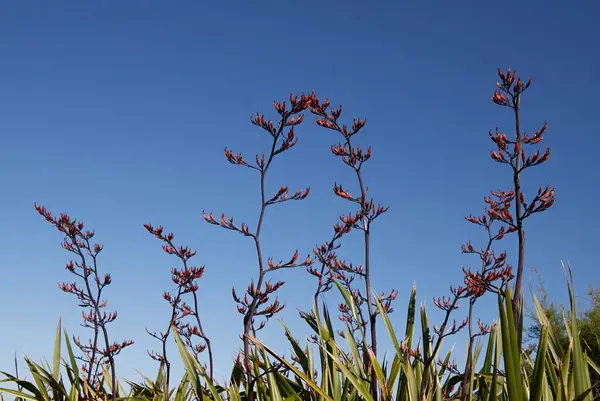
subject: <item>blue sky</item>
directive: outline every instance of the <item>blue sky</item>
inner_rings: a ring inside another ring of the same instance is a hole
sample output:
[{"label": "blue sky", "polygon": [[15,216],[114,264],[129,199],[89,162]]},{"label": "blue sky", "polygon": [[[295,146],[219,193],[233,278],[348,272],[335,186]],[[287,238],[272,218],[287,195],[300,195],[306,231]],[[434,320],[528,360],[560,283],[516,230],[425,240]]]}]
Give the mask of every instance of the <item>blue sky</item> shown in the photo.
[{"label": "blue sky", "polygon": [[[259,110],[274,118],[272,102],[294,92],[311,91],[344,105],[346,118],[363,117],[369,121],[357,140],[373,147],[373,157],[363,171],[372,195],[391,210],[373,225],[374,287],[379,290],[399,289],[394,320],[402,331],[410,288],[416,281],[419,302],[427,301],[433,322],[437,316],[429,297],[447,294],[448,284],[461,282],[461,266],[475,265],[477,260],[460,254],[460,246],[470,238],[474,245],[485,238],[462,217],[482,212],[489,189],[509,188],[508,169],[489,160],[489,129],[512,132],[511,113],[488,100],[495,87],[497,68],[511,67],[535,81],[522,102],[524,130],[531,132],[549,120],[545,144],[553,149],[550,162],[524,175],[526,195],[546,184],[556,187],[556,204],[549,212],[527,221],[527,268],[538,267],[553,298],[564,302],[566,289],[560,260],[572,262],[578,293],[583,296],[588,285],[598,286],[596,245],[600,170],[594,164],[600,142],[597,131],[600,5],[596,2],[392,2],[167,2],[134,0],[126,2],[2,2],[0,9],[0,174],[2,180],[0,245],[0,297],[2,320],[0,361],[3,371],[11,367],[13,354],[50,358],[55,324],[61,316],[69,332],[81,334],[75,300],[57,289],[56,283],[71,279],[63,267],[70,256],[60,248],[61,237],[32,209],[35,201],[55,212],[66,211],[96,229],[98,241],[105,245],[100,268],[113,274],[113,284],[106,294],[120,317],[111,329],[115,339],[135,339],[136,344],[119,356],[120,375],[135,378],[135,368],[152,375],[155,367],[145,353],[156,345],[143,328],[160,329],[168,320],[168,310],[160,294],[171,287],[169,270],[175,262],[143,228],[143,223],[162,224],[181,242],[197,249],[196,263],[207,265],[201,294],[206,333],[214,339],[218,376],[228,376],[242,323],[229,293],[233,285],[242,289],[257,270],[251,241],[203,222],[201,210],[226,213],[252,225],[257,220],[258,180],[249,170],[229,165],[222,154],[225,145],[250,157],[269,145],[266,134],[249,123],[249,116]],[[339,140],[332,132],[316,127],[311,116],[298,129],[298,146],[276,162],[267,183],[273,192],[281,185],[313,188],[307,200],[269,209],[263,235],[266,255],[286,259],[297,247],[303,255],[330,236],[332,223],[352,206],[332,195],[333,181],[355,188],[352,173],[331,154],[328,147]],[[283,271],[278,277],[288,282],[279,293],[288,308],[280,315],[301,338],[309,332],[296,310],[309,308],[315,281],[303,271]],[[280,325],[274,320],[261,337],[276,349],[287,352]],[[342,257],[361,263],[360,235],[352,235],[343,243]],[[484,302],[478,312],[488,321],[495,318]],[[510,261],[514,262],[515,242],[505,239]]]}]

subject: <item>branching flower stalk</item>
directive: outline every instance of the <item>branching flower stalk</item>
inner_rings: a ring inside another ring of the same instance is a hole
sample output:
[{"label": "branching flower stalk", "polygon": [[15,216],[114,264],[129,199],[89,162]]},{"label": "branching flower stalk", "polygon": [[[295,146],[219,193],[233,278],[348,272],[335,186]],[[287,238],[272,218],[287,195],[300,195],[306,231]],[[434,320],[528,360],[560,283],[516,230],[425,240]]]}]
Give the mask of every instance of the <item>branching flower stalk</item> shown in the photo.
[{"label": "branching flower stalk", "polygon": [[[488,334],[495,326],[491,326],[478,322],[479,331],[475,331],[473,324],[473,311],[476,301],[488,292],[503,294],[505,288],[509,281],[513,279],[512,266],[506,264],[506,251],[497,256],[492,248],[495,241],[503,239],[506,234],[515,231],[507,225],[501,216],[506,216],[513,200],[512,194],[501,192],[492,192],[492,196],[484,198],[487,206],[483,217],[468,216],[464,218],[469,222],[484,228],[487,234],[487,241],[485,246],[479,250],[474,248],[470,242],[462,246],[462,253],[477,255],[481,261],[481,268],[477,271],[463,268],[464,280],[464,286],[450,287],[451,297],[434,298],[433,303],[445,313],[442,325],[432,327],[435,334],[431,354],[424,356],[424,372],[429,370],[445,338],[456,334],[467,326],[469,334],[469,342],[467,348],[467,355],[463,375],[461,397],[467,397],[467,393],[470,375],[473,368],[472,359],[474,341],[477,337]],[[468,315],[458,324],[453,318],[452,325],[449,324],[452,313],[459,309],[461,300],[468,300],[469,304]],[[430,375],[426,375],[422,381],[421,393],[424,394],[429,383]],[[493,228],[495,223],[500,224],[499,229],[495,232]]]},{"label": "branching flower stalk", "polygon": [[[482,217],[466,216],[466,221],[481,227],[487,232],[487,245],[479,250],[474,248],[470,242],[462,246],[462,253],[476,255],[480,258],[481,266],[479,272],[474,272],[470,269],[463,269],[465,276],[465,284],[473,289],[469,294],[468,328],[469,340],[467,348],[467,354],[464,371],[461,396],[464,399],[468,399],[469,383],[473,366],[473,348],[475,339],[480,336],[488,334],[495,329],[495,325],[486,325],[478,321],[479,332],[474,330],[473,323],[473,310],[477,300],[488,292],[503,294],[505,286],[513,278],[512,266],[506,264],[506,251],[497,256],[492,248],[495,241],[503,239],[507,233],[514,232],[514,228],[493,217],[497,215],[505,215],[510,208],[513,197],[511,193],[497,192],[492,192],[492,197],[486,197],[485,201],[488,207]],[[500,229],[493,231],[492,227],[495,223],[501,223]],[[500,285],[495,284],[500,279]]]},{"label": "branching flower stalk", "polygon": [[521,173],[527,168],[541,164],[548,160],[550,153],[549,147],[543,155],[537,150],[532,156],[526,156],[524,152],[524,145],[534,145],[540,143],[547,128],[546,121],[541,129],[530,135],[521,131],[521,96],[531,85],[532,79],[525,83],[509,68],[505,73],[498,69],[498,74],[500,81],[491,99],[494,103],[512,109],[514,114],[515,124],[515,135],[514,139],[509,140],[506,134],[502,133],[497,129],[495,133],[490,132],[490,137],[497,146],[497,150],[490,152],[491,158],[495,161],[510,166],[513,174],[513,185],[512,192],[516,200],[514,220],[511,214],[504,216],[508,225],[514,229],[518,236],[518,258],[513,305],[514,318],[516,327],[522,327],[523,321],[523,296],[522,281],[525,259],[525,240],[524,221],[533,214],[544,211],[551,207],[554,202],[554,188],[540,187],[537,194],[530,203],[526,203],[522,188]]},{"label": "branching flower stalk", "polygon": [[[167,357],[166,345],[172,328],[176,329],[196,358],[206,349],[208,354],[208,370],[210,379],[213,380],[214,370],[213,353],[210,339],[205,333],[200,317],[197,293],[199,289],[197,282],[204,274],[205,266],[194,267],[189,265],[189,260],[197,253],[186,246],[177,246],[173,243],[174,233],[163,234],[164,230],[162,226],[155,227],[150,224],[143,225],[149,233],[153,235],[163,243],[163,251],[178,258],[182,265],[183,269],[171,268],[172,282],[177,285],[175,295],[165,291],[162,297],[171,305],[171,314],[169,325],[165,331],[158,333],[147,331],[147,333],[161,342],[161,353],[149,352],[150,357],[164,364],[166,371],[165,393],[168,393],[170,377],[170,362]],[[184,301],[184,296],[192,297],[192,305]],[[194,344],[193,337],[199,337],[203,343]],[[192,325],[185,321],[186,318],[193,321]]]},{"label": "branching flower stalk", "polygon": [[313,297],[313,305],[318,311],[318,297],[328,291],[332,288],[334,278],[335,264],[337,261],[337,256],[336,251],[341,246],[338,242],[343,236],[351,230],[351,226],[348,224],[336,224],[334,227],[334,234],[331,240],[324,244],[316,246],[313,250],[316,260],[320,263],[320,267],[317,269],[310,265],[307,269],[308,273],[316,277],[317,279],[317,288]]},{"label": "branching flower stalk", "polygon": [[109,273],[101,277],[98,268],[98,256],[103,249],[102,245],[91,241],[95,234],[94,230],[86,230],[83,222],[72,219],[68,214],[64,213],[55,218],[45,207],[35,204],[35,210],[64,235],[62,248],[75,255],[78,260],[68,262],[66,266],[67,270],[82,282],[82,287],[76,282],[59,284],[59,288],[63,291],[74,295],[78,298],[79,306],[84,308],[82,326],[93,330],[93,335],[88,344],[83,344],[78,337],[73,339],[75,343],[83,353],[83,357],[78,358],[84,362],[82,369],[86,373],[87,383],[99,391],[103,364],[108,364],[111,372],[112,400],[116,401],[118,390],[115,363],[114,357],[134,342],[129,340],[118,343],[110,343],[108,331],[106,326],[117,318],[117,312],[103,312],[108,302],[102,298],[103,290],[113,282]]},{"label": "branching flower stalk", "polygon": [[[236,225],[233,218],[227,219],[223,214],[220,220],[216,220],[211,213],[207,216],[203,211],[203,217],[207,222],[239,233],[250,238],[254,241],[258,263],[258,274],[256,282],[252,280],[243,297],[237,295],[235,288],[232,289],[232,295],[237,305],[238,312],[243,315],[243,343],[244,363],[249,383],[253,383],[252,376],[250,341],[249,336],[264,328],[267,321],[284,308],[276,296],[274,300],[270,302],[270,297],[284,284],[283,280],[273,283],[265,280],[269,274],[281,269],[312,265],[314,261],[309,255],[303,260],[298,260],[298,250],[288,262],[281,261],[277,263],[270,257],[265,264],[260,240],[260,236],[266,211],[269,206],[295,200],[303,200],[308,196],[310,189],[300,190],[290,195],[287,186],[283,186],[272,196],[268,198],[266,186],[266,177],[271,167],[275,157],[295,146],[297,142],[294,130],[296,126],[302,122],[305,117],[301,113],[317,101],[316,96],[312,94],[299,96],[289,95],[289,109],[285,102],[274,102],[274,107],[280,117],[278,124],[265,119],[264,115],[258,113],[250,119],[252,123],[266,131],[271,137],[271,144],[269,152],[260,156],[256,154],[255,163],[248,163],[240,153],[235,154],[225,147],[225,155],[228,161],[233,164],[247,167],[257,172],[260,177],[260,193],[261,199],[259,216],[255,231],[253,233],[246,224]],[[252,391],[248,395],[250,401],[254,400],[254,395]],[[262,318],[257,327],[256,318]]]},{"label": "branching flower stalk", "polygon": [[[346,234],[350,232],[357,218],[347,218],[342,215],[341,222],[334,225],[334,233],[331,240],[314,248],[313,253],[320,265],[319,269],[312,266],[307,267],[307,272],[317,278],[317,288],[313,296],[313,310],[309,313],[300,310],[300,317],[306,321],[313,327],[317,326],[316,321],[320,321],[319,310],[319,297],[327,292],[332,288],[334,281],[338,281],[349,293],[357,306],[358,320],[354,319],[353,314],[345,303],[339,304],[338,309],[340,314],[339,319],[347,325],[350,334],[354,337],[358,350],[362,353],[364,361],[369,361],[368,350],[361,338],[365,338],[365,328],[369,321],[364,318],[362,307],[364,300],[358,290],[352,289],[352,283],[357,275],[365,276],[362,266],[354,266],[338,259],[336,250],[340,248],[339,240]],[[322,337],[314,335],[309,340],[321,346],[326,345]],[[347,334],[342,330],[337,330],[340,337],[345,338]],[[326,359],[322,368],[323,372],[328,368]],[[347,355],[348,360],[352,359],[351,355]]]},{"label": "branching flower stalk", "polygon": [[[344,142],[331,146],[332,153],[341,158],[344,163],[353,169],[356,176],[360,192],[359,196],[353,196],[341,186],[334,184],[334,193],[338,196],[357,204],[359,209],[355,216],[349,216],[344,219],[356,219],[349,225],[353,228],[363,231],[364,235],[364,273],[361,271],[365,284],[365,300],[368,312],[368,318],[371,341],[371,347],[373,354],[377,357],[377,335],[376,326],[377,310],[371,284],[370,225],[379,216],[387,211],[388,207],[376,205],[372,199],[367,199],[368,189],[365,185],[361,170],[364,163],[371,158],[371,146],[365,151],[359,146],[353,146],[352,137],[360,131],[366,124],[366,120],[354,119],[351,129],[345,124],[340,125],[338,121],[342,112],[342,105],[335,109],[329,109],[330,103],[328,99],[324,102],[316,104],[312,107],[312,113],[317,116],[317,125],[341,133]],[[377,378],[373,368],[371,374],[371,388],[374,399],[378,398],[377,389],[375,385]],[[388,298],[393,299],[396,294],[393,290]]]},{"label": "branching flower stalk", "polygon": [[[307,270],[309,273],[317,278],[317,289],[313,297],[314,312],[310,314],[301,311],[301,317],[305,319],[318,319],[318,300],[319,296],[329,291],[336,280],[346,289],[353,298],[355,304],[357,305],[360,322],[356,321],[345,303],[340,304],[338,308],[340,313],[339,318],[348,325],[349,330],[353,335],[359,331],[364,335],[364,329],[368,323],[368,319],[364,319],[362,308],[365,298],[361,295],[359,290],[353,288],[352,284],[356,276],[364,277],[363,265],[355,266],[339,259],[336,250],[340,248],[339,240],[346,234],[350,232],[353,226],[360,218],[356,216],[342,216],[340,219],[341,223],[334,224],[334,235],[330,241],[314,248],[313,253],[316,259],[321,265],[319,269],[310,266]],[[357,345],[365,354],[365,360],[368,360],[367,350],[362,341],[356,341]],[[345,336],[344,331],[337,331],[341,338]],[[390,306],[387,311],[392,311]]]}]

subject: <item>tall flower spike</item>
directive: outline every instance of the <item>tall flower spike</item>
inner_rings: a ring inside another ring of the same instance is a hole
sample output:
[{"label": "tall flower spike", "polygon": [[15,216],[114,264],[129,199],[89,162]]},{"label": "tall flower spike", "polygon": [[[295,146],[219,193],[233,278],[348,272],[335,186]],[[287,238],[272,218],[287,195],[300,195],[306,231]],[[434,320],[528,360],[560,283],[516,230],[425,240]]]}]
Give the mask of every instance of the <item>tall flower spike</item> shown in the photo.
[{"label": "tall flower spike", "polygon": [[[63,237],[61,246],[75,256],[76,260],[69,261],[66,265],[66,270],[83,283],[79,286],[76,282],[58,284],[59,289],[76,297],[82,310],[83,327],[92,329],[93,334],[87,346],[78,339],[74,341],[84,356],[77,357],[84,362],[82,369],[85,375],[83,379],[90,388],[98,389],[102,380],[101,373],[103,365],[107,365],[111,374],[112,386],[116,387],[116,378],[115,357],[123,349],[134,343],[132,341],[110,344],[107,326],[117,318],[117,312],[103,312],[108,302],[102,298],[104,288],[112,283],[112,278],[110,274],[100,274],[99,269],[98,257],[104,248],[99,244],[91,241],[95,234],[95,230],[86,230],[84,223],[62,212],[57,218],[43,206],[35,204],[35,209],[44,219],[58,230]],[[112,394],[112,400],[116,401],[116,395]]]},{"label": "tall flower spike", "polygon": [[[532,78],[526,82],[516,75],[516,71],[509,69],[505,72],[498,69],[499,82],[492,98],[495,103],[505,106],[509,106],[513,111],[514,115],[515,133],[514,139],[508,140],[506,135],[499,135],[498,130],[495,136],[490,135],[497,146],[498,150],[491,153],[492,159],[507,164],[511,167],[512,185],[516,201],[513,205],[515,213],[510,213],[508,204],[503,206],[497,205],[496,209],[491,211],[490,216],[505,222],[510,226],[506,233],[516,232],[518,237],[518,259],[513,307],[513,319],[516,326],[520,327],[524,321],[520,311],[523,300],[522,278],[524,269],[525,245],[524,220],[532,215],[540,198],[536,197],[528,204],[522,193],[520,174],[526,169],[543,163],[551,156],[548,148],[541,157],[539,151],[535,151],[533,155],[528,157],[525,153],[525,145],[533,145],[540,142],[547,129],[546,121],[540,130],[536,131],[530,136],[521,131],[521,96],[531,86]],[[552,205],[554,201],[552,192],[552,199],[543,207],[539,211],[545,210]],[[506,144],[515,145],[510,147]]]},{"label": "tall flower spike", "polygon": [[268,153],[255,157],[256,165],[249,165],[240,154],[234,154],[226,149],[226,157],[231,163],[244,165],[256,169],[261,174],[260,189],[261,206],[259,214],[259,219],[252,233],[244,222],[239,226],[234,223],[233,218],[226,219],[224,215],[218,221],[211,212],[208,216],[203,211],[203,219],[210,224],[217,225],[233,231],[237,231],[254,240],[258,261],[257,277],[251,283],[243,297],[238,297],[234,290],[232,294],[237,305],[238,312],[243,315],[243,333],[241,337],[243,341],[243,364],[246,370],[247,380],[250,384],[248,390],[248,401],[254,401],[254,372],[251,362],[251,344],[248,336],[265,327],[267,321],[283,308],[275,295],[275,300],[269,301],[269,296],[279,288],[283,283],[272,285],[266,283],[267,275],[275,270],[286,267],[308,266],[314,262],[309,256],[303,262],[299,262],[297,252],[289,262],[274,263],[271,258],[264,262],[260,236],[267,207],[272,205],[286,202],[290,200],[303,200],[309,195],[310,187],[290,194],[287,186],[282,186],[269,198],[265,183],[275,157],[289,150],[297,144],[296,127],[303,122],[304,117],[301,113],[318,102],[314,93],[298,95],[290,95],[289,104],[285,101],[274,101],[273,106],[279,117],[279,122],[274,122],[265,118],[263,114],[258,113],[250,118],[252,124],[261,128],[270,134],[272,141]]},{"label": "tall flower spike", "polygon": [[[177,257],[183,267],[170,269],[172,282],[177,286],[175,294],[163,292],[163,299],[167,301],[171,307],[170,318],[166,330],[158,335],[146,329],[148,334],[161,342],[161,352],[149,352],[150,357],[164,364],[165,370],[165,389],[169,388],[171,365],[167,353],[167,342],[172,330],[177,330],[186,345],[196,358],[204,351],[208,351],[208,370],[211,380],[213,376],[213,354],[210,340],[204,331],[201,323],[197,295],[199,289],[198,280],[204,275],[205,266],[189,266],[189,260],[196,255],[196,251],[182,245],[178,246],[173,243],[174,234],[163,234],[164,230],[162,226],[155,227],[150,224],[143,224],[147,231],[162,242],[162,249],[166,252]],[[203,217],[213,224],[220,224],[211,216],[206,216],[203,211]],[[192,306],[185,301],[191,297]]]},{"label": "tall flower spike", "polygon": [[[358,204],[356,215],[344,216],[339,218],[346,227],[360,229],[364,233],[365,261],[363,270],[353,269],[336,259],[332,261],[336,269],[335,273],[338,279],[347,279],[343,284],[352,294],[359,310],[365,302],[368,314],[367,318],[356,323],[353,315],[342,314],[342,318],[352,325],[353,330],[363,330],[368,324],[371,343],[371,349],[376,358],[377,354],[377,346],[376,323],[378,312],[376,306],[376,295],[372,293],[370,278],[370,225],[380,215],[389,209],[380,205],[376,206],[373,200],[367,200],[367,189],[364,184],[362,174],[362,168],[365,162],[371,158],[372,152],[370,147],[365,151],[359,146],[352,146],[352,139],[366,124],[366,120],[354,118],[350,128],[345,124],[339,122],[342,112],[342,106],[336,109],[330,109],[330,103],[328,99],[324,102],[315,102],[311,108],[312,113],[317,116],[316,121],[317,125],[339,133],[343,139],[342,143],[331,147],[331,152],[352,169],[357,178],[360,194],[353,196],[339,184],[334,184],[334,193],[340,197]],[[353,291],[348,275],[356,275],[364,278],[366,298],[361,297],[359,292]],[[374,399],[378,399],[377,389],[373,386],[371,395]],[[371,369],[371,380],[374,384],[377,380],[374,369]],[[323,287],[323,281],[320,276],[317,296]],[[391,313],[392,309],[387,300],[383,307]],[[369,369],[370,360],[364,361]],[[338,232],[345,230],[340,227]]]}]

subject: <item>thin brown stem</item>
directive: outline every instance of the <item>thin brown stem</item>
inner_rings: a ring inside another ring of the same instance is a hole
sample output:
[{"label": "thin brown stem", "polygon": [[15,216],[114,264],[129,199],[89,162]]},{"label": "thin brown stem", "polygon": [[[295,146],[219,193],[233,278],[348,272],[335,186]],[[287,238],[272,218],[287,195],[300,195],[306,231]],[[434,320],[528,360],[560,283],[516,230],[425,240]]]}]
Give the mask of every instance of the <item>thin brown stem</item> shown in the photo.
[{"label": "thin brown stem", "polygon": [[181,296],[182,290],[181,286],[179,286],[177,295],[175,299],[176,301],[172,304],[171,319],[170,317],[169,325],[166,331],[161,340],[162,344],[162,359],[165,364],[166,373],[165,388],[165,394],[167,394],[169,390],[170,382],[170,372],[171,366],[170,362],[167,357],[167,339],[174,325],[177,311],[176,304]]},{"label": "thin brown stem", "polygon": [[193,291],[194,307],[194,314],[200,335],[206,345],[209,358],[209,375],[212,382],[214,375],[214,371],[213,354],[210,340],[204,331],[201,322],[199,314],[198,302],[197,295],[195,291]]},{"label": "thin brown stem", "polygon": [[[265,273],[261,244],[260,243],[260,235],[267,206],[267,202],[265,188],[265,180],[266,174],[273,160],[278,139],[283,131],[287,118],[283,117],[281,121],[276,135],[274,135],[270,153],[268,160],[264,167],[260,172],[260,180],[261,208],[257,224],[256,231],[253,237],[254,238],[259,270],[259,274],[256,289],[259,294],[263,284]],[[250,363],[250,341],[249,336],[253,334],[253,322],[257,309],[259,297],[254,297],[243,319],[244,329],[243,343],[244,353],[244,362],[247,373],[249,386],[249,393],[247,396],[249,401],[254,401],[254,397],[252,375],[252,371]]]},{"label": "thin brown stem", "polygon": [[[365,289],[367,302],[367,309],[369,317],[369,325],[371,340],[371,349],[376,359],[377,355],[376,314],[373,308],[374,301],[372,295],[370,268],[370,223],[367,215],[363,212],[364,246]],[[366,200],[367,193],[363,181],[360,166],[354,168],[357,178],[360,190],[361,208],[364,208],[364,204]],[[371,372],[371,394],[374,400],[378,399],[377,377],[375,371],[372,367]],[[354,151],[349,137],[347,137],[346,142],[351,155]]]},{"label": "thin brown stem", "polygon": [[[189,266],[188,261],[197,253],[186,246],[176,246],[173,242],[174,234],[171,233],[164,235],[162,225],[156,228],[149,224],[144,224],[145,228],[153,235],[166,244],[162,248],[166,253],[176,256],[181,262],[184,268],[180,270],[176,268],[171,269],[172,280],[177,286],[177,294],[173,299],[168,292],[163,293],[163,297],[171,306],[171,314],[167,330],[159,335],[147,332],[153,337],[162,342],[162,354],[158,356],[150,352],[150,357],[166,365],[165,395],[169,392],[170,374],[170,362],[167,357],[166,344],[172,329],[181,332],[186,338],[186,342],[196,357],[203,351],[204,347],[208,349],[209,359],[209,373],[211,380],[213,376],[213,358],[210,340],[203,330],[200,317],[197,292],[199,287],[195,282],[203,276],[204,266],[198,267]],[[190,327],[190,325],[182,322],[182,318],[192,315],[195,319],[196,326]],[[193,346],[191,338],[195,335],[204,340],[205,346],[199,345]],[[193,298],[193,308],[183,301],[183,295],[191,293]]]},{"label": "thin brown stem", "polygon": [[[252,123],[266,131],[272,138],[271,148],[265,163],[265,154],[259,159],[257,154],[256,165],[252,165],[246,162],[240,154],[234,154],[226,148],[225,155],[230,163],[248,167],[260,173],[260,211],[255,233],[250,233],[245,223],[238,229],[233,223],[233,217],[228,222],[222,214],[221,222],[217,222],[211,215],[207,216],[203,213],[204,219],[211,224],[219,225],[224,228],[236,231],[254,239],[258,264],[258,275],[256,283],[252,280],[243,298],[238,298],[233,287],[232,294],[238,306],[238,310],[243,316],[243,360],[247,381],[247,401],[253,401],[255,397],[252,390],[254,385],[250,354],[251,350],[250,337],[257,331],[263,328],[268,320],[283,308],[276,299],[269,305],[264,305],[268,300],[268,295],[274,293],[284,282],[280,281],[276,283],[265,282],[265,276],[269,273],[279,269],[310,265],[313,261],[307,257],[306,261],[299,264],[295,263],[298,257],[297,250],[290,262],[283,264],[273,264],[271,259],[268,260],[268,268],[266,268],[260,241],[260,237],[267,206],[291,200],[302,200],[308,195],[310,189],[297,192],[293,196],[288,196],[287,187],[281,187],[272,199],[267,199],[265,191],[265,183],[266,177],[275,156],[293,147],[296,143],[294,132],[294,127],[303,121],[303,115],[298,115],[316,101],[316,95],[312,94],[299,96],[290,95],[289,110],[285,102],[274,102],[274,106],[281,118],[277,126],[260,114],[250,118]],[[265,319],[258,328],[253,327],[257,316]],[[288,133],[284,135],[285,128],[289,128]],[[281,138],[281,145],[277,146]]]},{"label": "thin brown stem", "polygon": [[[90,361],[88,376],[88,383],[91,378],[91,374],[97,348],[99,330],[101,330],[104,338],[105,348],[111,371],[111,378],[112,392],[111,397],[112,401],[116,401],[116,370],[113,356],[110,350],[110,345],[108,336],[108,332],[102,320],[99,306],[101,291],[99,284],[98,287],[97,297],[95,298],[89,282],[89,276],[94,273],[94,278],[98,279],[97,274],[97,266],[96,257],[92,255],[93,265],[89,274],[86,269],[88,269],[85,256],[83,251],[75,236],[71,236],[71,240],[75,247],[81,259],[84,270],[84,281],[88,297],[96,314],[96,318],[93,319],[94,338]],[[86,244],[91,253],[91,248],[88,240],[86,240]],[[95,371],[97,372],[101,362],[99,359]]]},{"label": "thin brown stem", "polygon": [[[97,316],[93,321],[94,337],[88,375],[88,383],[91,378],[91,374],[97,350],[97,346],[100,327],[102,329],[102,333],[105,339],[105,345],[109,360],[111,371],[111,383],[113,388],[112,395],[112,401],[116,401],[116,389],[115,391],[116,382],[114,360],[110,352],[109,347],[108,333],[102,322],[97,319],[101,319],[99,304],[101,290],[98,284],[98,289],[97,298],[94,298],[92,290],[89,281],[89,275],[85,269],[87,269],[86,259],[82,249],[79,244],[76,237],[72,237],[71,240],[75,246],[80,257],[84,268],[84,281],[88,295],[93,308]],[[92,256],[93,262],[93,268],[92,272],[97,279],[97,265],[96,258]],[[85,240],[89,249],[89,241]],[[100,361],[98,361],[97,371]]]},{"label": "thin brown stem", "polygon": [[436,342],[430,356],[429,357],[425,356],[424,361],[424,369],[430,366],[438,352],[442,342],[445,337],[444,333],[448,324],[450,317],[452,313],[456,308],[457,303],[461,297],[455,296],[449,308],[446,312],[444,319],[441,325],[439,330],[439,334],[436,339]]},{"label": "thin brown stem", "polygon": [[[325,270],[327,267],[327,263],[325,259],[321,264],[320,273],[317,289],[313,297],[313,301],[315,312],[318,312],[318,298],[320,294],[321,294],[326,283],[323,283],[323,279],[325,275]],[[327,252],[323,258],[328,258],[328,253],[332,251],[334,244],[335,238],[327,244]]]}]

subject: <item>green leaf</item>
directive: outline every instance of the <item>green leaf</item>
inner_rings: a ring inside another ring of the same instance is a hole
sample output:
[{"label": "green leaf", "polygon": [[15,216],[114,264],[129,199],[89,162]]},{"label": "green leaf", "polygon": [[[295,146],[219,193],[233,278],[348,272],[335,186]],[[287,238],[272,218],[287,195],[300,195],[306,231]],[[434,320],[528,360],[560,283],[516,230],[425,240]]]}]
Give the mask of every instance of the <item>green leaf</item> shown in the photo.
[{"label": "green leaf", "polygon": [[521,345],[518,339],[520,336],[519,331],[515,324],[514,314],[512,302],[513,301],[511,289],[507,286],[505,295],[507,319],[508,325],[509,343],[512,348],[512,358],[514,366],[514,371],[516,382],[517,390],[519,394],[519,400],[524,400],[524,393],[523,384],[521,378]]},{"label": "green leaf", "polygon": [[404,370],[406,376],[407,390],[409,401],[419,401],[419,393],[417,380],[415,376],[414,370],[412,366],[408,357],[405,357]]},{"label": "green leaf", "polygon": [[298,359],[300,365],[304,370],[305,372],[308,371],[308,359],[306,354],[298,344],[296,340],[289,329],[280,318],[280,323],[284,328],[285,334],[292,347],[294,353]]},{"label": "green leaf", "polygon": [[61,346],[61,320],[59,320],[56,331],[54,347],[53,364],[53,374],[56,381],[60,380],[60,368]]},{"label": "green leaf", "polygon": [[[350,308],[352,315],[356,322],[361,326],[363,322],[358,312],[357,307],[350,293],[337,282],[337,281],[333,281],[342,295],[346,303]],[[359,330],[361,334],[364,343],[367,343],[365,336],[364,330]],[[326,341],[328,339],[323,339]]]},{"label": "green leaf", "polygon": [[[372,350],[368,348],[367,350],[371,363],[371,365],[375,372],[377,380],[378,380],[380,389],[381,389],[383,398],[387,400],[391,397],[391,393],[387,385],[387,382],[381,366]],[[376,382],[371,385],[376,386]]]},{"label": "green leaf", "polygon": [[361,377],[357,377],[353,372],[348,369],[346,365],[340,362],[335,356],[325,349],[325,352],[331,356],[331,360],[347,379],[348,379],[361,395],[365,401],[373,401],[370,391]]},{"label": "green leaf", "polygon": [[[273,373],[271,372],[266,375],[269,386],[268,387],[270,393],[270,397],[271,401],[283,401],[281,394],[278,388],[276,379]],[[265,366],[264,369],[267,371],[272,368],[272,366],[269,360],[267,353],[263,347],[262,351],[263,357],[263,362]]]},{"label": "green leaf", "polygon": [[400,357],[396,354],[394,354],[394,358],[393,358],[389,374],[387,380],[387,387],[391,390],[394,386],[400,374],[402,367],[402,361]]},{"label": "green leaf", "polygon": [[[587,367],[581,345],[577,317],[573,285],[572,271],[569,266],[568,271],[569,275],[567,285],[569,296],[571,312],[571,317],[570,332],[569,334],[571,342],[573,346],[572,351],[572,364],[575,396],[579,396],[585,393],[589,386],[585,385],[590,382],[589,375],[589,371]],[[589,394],[582,399],[587,400],[591,400]]]},{"label": "green leaf", "polygon": [[532,374],[531,383],[532,381],[529,400],[532,401],[541,401],[542,399],[543,391],[546,386],[545,380],[545,371],[546,365],[545,363],[547,351],[547,347],[548,327],[542,326],[535,364]]},{"label": "green leaf", "polygon": [[79,373],[79,369],[75,358],[69,337],[69,336],[65,328],[64,330],[65,344],[67,348],[67,352],[69,357],[70,367],[72,372],[74,376],[74,381],[71,385],[77,389],[79,389],[80,379]]},{"label": "green leaf", "polygon": [[496,336],[494,358],[494,362],[492,367],[493,369],[493,373],[492,380],[490,385],[488,397],[488,401],[495,401],[497,396],[498,391],[497,386],[498,388],[498,371],[501,342],[500,336]]},{"label": "green leaf", "polygon": [[0,372],[9,379],[7,380],[16,383],[20,387],[32,393],[34,398],[38,400],[42,400],[44,399],[42,395],[35,385],[29,381],[21,380],[5,372]]},{"label": "green leaf", "polygon": [[256,346],[265,350],[272,356],[289,369],[297,376],[302,379],[305,383],[320,395],[327,401],[335,401],[325,392],[312,380],[305,374],[292,364],[280,356],[268,347],[252,336],[247,336]]},{"label": "green leaf", "polygon": [[[508,395],[510,400],[518,401],[522,401],[522,396],[517,385],[517,378],[521,376],[518,371],[515,371],[513,348],[511,343],[510,326],[509,320],[513,320],[513,316],[508,314],[504,305],[504,298],[499,293],[498,298],[498,303],[500,318],[500,324],[504,363],[506,373],[507,381]],[[509,298],[506,298],[506,304],[510,305],[511,301]],[[507,294],[509,291],[507,288]]]},{"label": "green leaf", "polygon": [[14,396],[34,401],[38,401],[44,399],[42,398],[36,398],[36,397],[17,390],[5,388],[0,388],[0,393],[4,393],[14,395]]},{"label": "green leaf", "polygon": [[348,344],[348,348],[353,359],[354,367],[356,372],[359,372],[359,376],[366,377],[366,373],[364,371],[362,361],[358,347],[354,337],[349,331],[348,324],[345,328],[345,333],[346,343]]},{"label": "green leaf", "polygon": [[191,380],[192,389],[195,395],[198,399],[202,399],[202,389],[198,373],[194,364],[194,358],[189,352],[185,346],[176,330],[173,330],[173,335],[182,359],[184,364],[185,369],[187,373]]},{"label": "green leaf", "polygon": [[25,358],[25,361],[28,366],[28,369],[31,373],[34,380],[36,384],[36,388],[37,388],[43,400],[48,401],[50,400],[50,396],[42,378],[40,373],[39,373],[36,365],[31,361],[27,358]]}]

